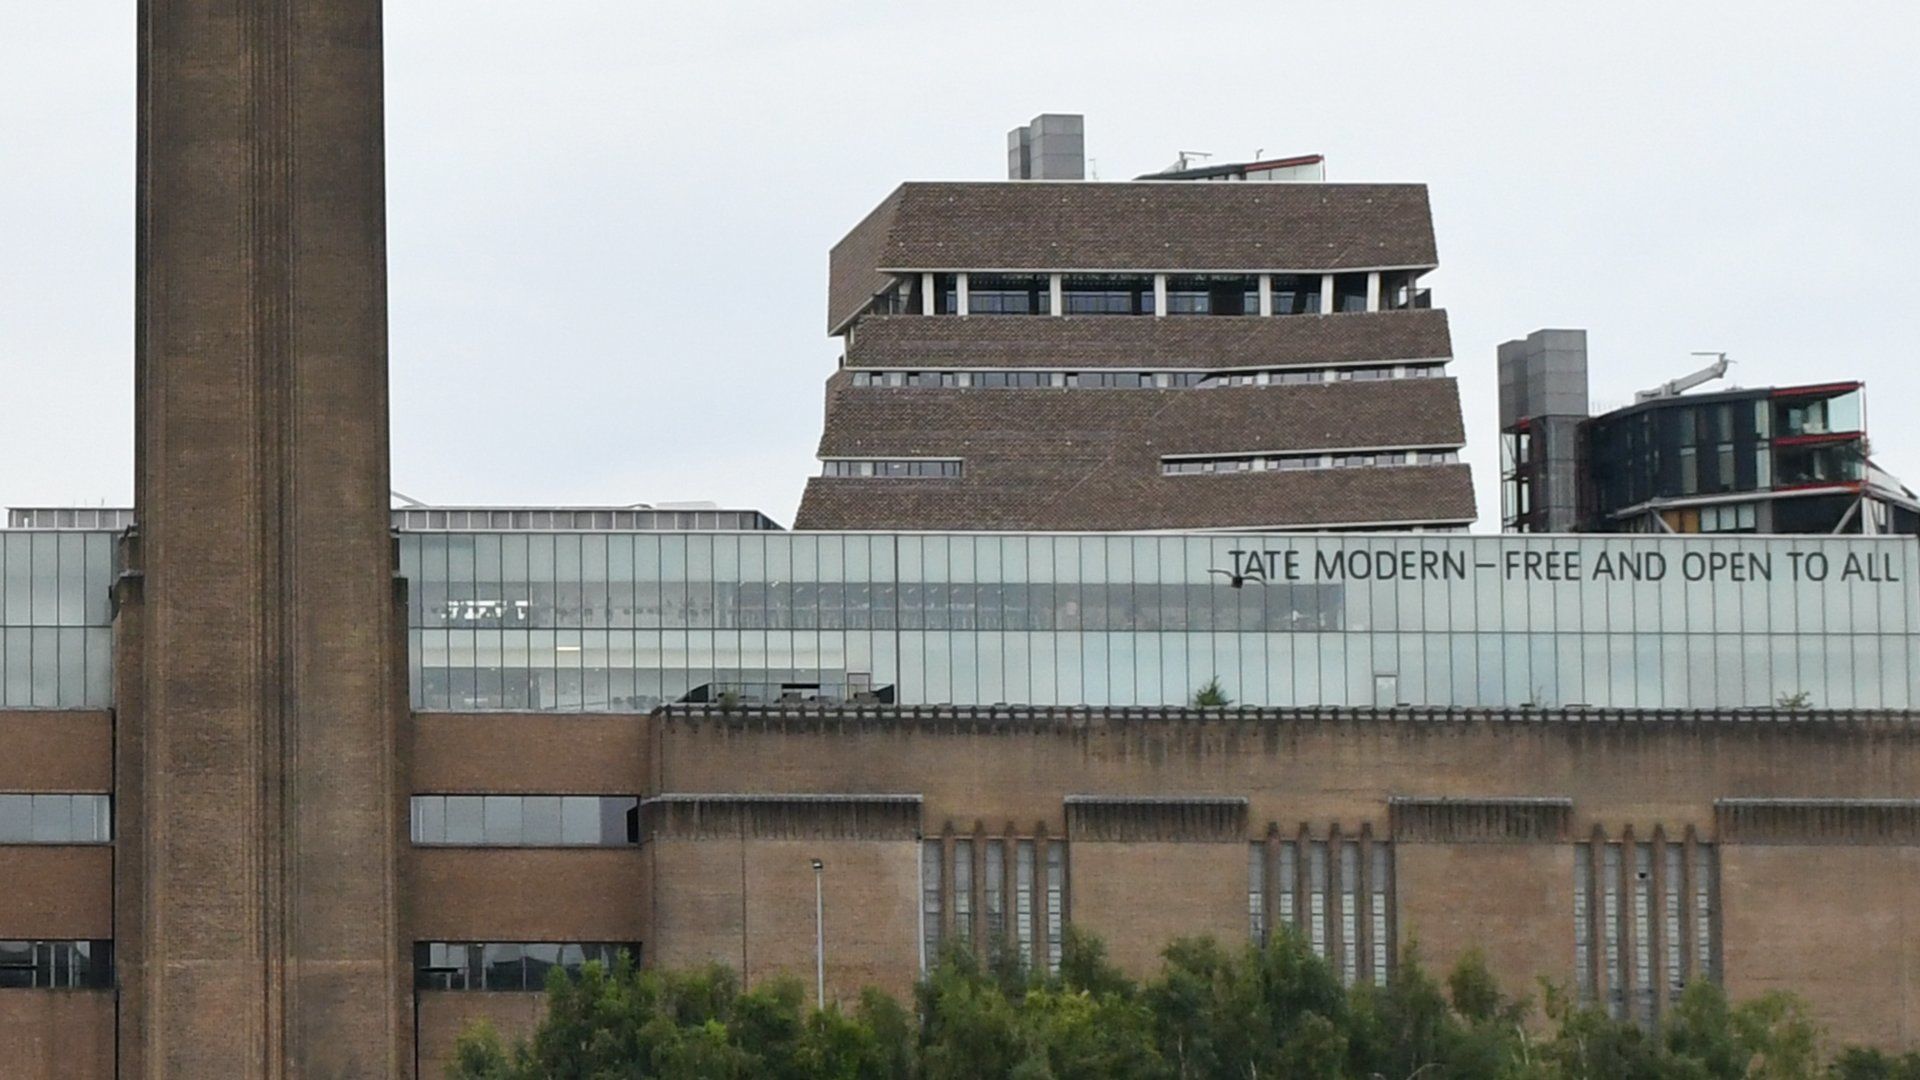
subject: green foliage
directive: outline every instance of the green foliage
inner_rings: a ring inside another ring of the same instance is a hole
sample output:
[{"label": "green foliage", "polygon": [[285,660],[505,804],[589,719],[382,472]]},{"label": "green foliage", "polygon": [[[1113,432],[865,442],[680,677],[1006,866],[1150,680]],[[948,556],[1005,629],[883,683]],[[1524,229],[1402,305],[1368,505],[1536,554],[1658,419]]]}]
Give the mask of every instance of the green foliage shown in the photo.
[{"label": "green foliage", "polygon": [[1812,697],[1809,691],[1802,690],[1791,692],[1783,692],[1778,695],[1776,701],[1776,707],[1783,709],[1804,709],[1812,707]]},{"label": "green foliage", "polygon": [[1920,1052],[1909,1053],[1897,1059],[1877,1050],[1850,1048],[1842,1053],[1831,1066],[1829,1076],[1834,1080],[1920,1080]]},{"label": "green foliage", "polygon": [[1225,693],[1216,676],[1196,690],[1192,702],[1193,706],[1200,708],[1223,708],[1231,706],[1233,702]]},{"label": "green foliage", "polygon": [[1570,1002],[1560,989],[1546,985],[1542,1021],[1527,1000],[1506,996],[1478,952],[1465,954],[1443,980],[1428,974],[1411,945],[1383,985],[1347,988],[1297,934],[1282,930],[1268,944],[1231,950],[1207,938],[1179,940],[1165,949],[1159,974],[1139,983],[1111,963],[1101,942],[1068,926],[1057,975],[1032,974],[1006,949],[982,959],[959,949],[943,954],[916,991],[913,1012],[877,989],[864,990],[852,1010],[808,1008],[800,983],[777,979],[744,991],[733,972],[717,966],[682,972],[640,971],[623,961],[611,971],[590,963],[576,979],[555,971],[548,985],[549,1014],[531,1038],[510,1047],[485,1023],[463,1031],[447,1074],[451,1080],[760,1080],[1447,1080],[1920,1080],[1920,1053],[1900,1058],[1858,1048],[1824,1059],[1821,1032],[1798,999],[1778,993],[1735,1004],[1711,983],[1690,986],[1653,1030]]}]

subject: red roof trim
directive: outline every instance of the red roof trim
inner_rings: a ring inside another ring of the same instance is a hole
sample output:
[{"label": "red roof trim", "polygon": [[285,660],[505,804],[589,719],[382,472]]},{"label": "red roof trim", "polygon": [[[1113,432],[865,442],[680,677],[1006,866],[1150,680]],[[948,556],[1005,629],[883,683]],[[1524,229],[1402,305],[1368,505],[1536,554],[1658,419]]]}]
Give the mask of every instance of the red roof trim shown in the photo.
[{"label": "red roof trim", "polygon": [[1845,393],[1863,388],[1864,383],[1857,381],[1773,388],[1770,393],[1772,398],[1811,396],[1826,393]]}]

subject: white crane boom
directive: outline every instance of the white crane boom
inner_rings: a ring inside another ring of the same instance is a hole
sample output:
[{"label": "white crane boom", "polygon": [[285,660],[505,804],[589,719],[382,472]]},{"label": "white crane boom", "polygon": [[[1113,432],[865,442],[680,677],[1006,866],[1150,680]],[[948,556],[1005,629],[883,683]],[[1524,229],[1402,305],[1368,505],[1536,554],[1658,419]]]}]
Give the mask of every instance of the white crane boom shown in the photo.
[{"label": "white crane boom", "polygon": [[1635,401],[1640,402],[1677,396],[1706,383],[1724,377],[1731,363],[1725,352],[1696,352],[1690,355],[1715,357],[1714,362],[1694,372],[1662,384],[1656,388],[1636,392]]}]

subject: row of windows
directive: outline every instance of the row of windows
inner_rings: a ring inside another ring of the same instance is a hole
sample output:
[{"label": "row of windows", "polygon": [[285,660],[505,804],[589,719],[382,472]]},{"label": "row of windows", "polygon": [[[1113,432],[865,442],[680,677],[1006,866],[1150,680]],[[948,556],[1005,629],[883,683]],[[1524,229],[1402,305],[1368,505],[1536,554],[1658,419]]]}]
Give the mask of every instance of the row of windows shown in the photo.
[{"label": "row of windows", "polygon": [[1199,371],[1060,371],[1038,370],[998,371],[958,370],[855,370],[849,377],[853,388],[1005,388],[1156,389],[1207,388],[1313,384],[1330,382],[1443,377],[1446,369],[1443,364],[1406,364],[1398,365],[1288,368],[1226,373]]},{"label": "row of windows", "polygon": [[962,463],[956,460],[906,459],[828,459],[823,462],[823,477],[895,478],[956,478],[962,475]]},{"label": "row of windows", "polygon": [[704,530],[728,531],[777,530],[778,526],[759,511],[620,509],[439,509],[414,508],[392,511],[391,522],[394,529],[425,531],[480,529],[507,530],[687,531]]},{"label": "row of windows", "polygon": [[1317,631],[1342,629],[1344,585],[1273,585],[1254,590],[1232,589],[1223,581],[1211,584],[1097,584],[906,582],[902,584],[815,582],[687,583],[677,605],[657,583],[636,585],[633,605],[579,612],[459,604],[429,625],[482,629],[538,629],[551,644],[562,630],[545,629],[572,614],[572,626],[584,621],[593,626],[702,629],[1167,630]]},{"label": "row of windows", "polygon": [[111,703],[113,664],[112,629],[105,627],[0,627],[0,708],[103,708]]},{"label": "row of windows", "polygon": [[[1660,497],[1680,497],[1860,480],[1865,472],[1865,453],[1859,439],[1848,436],[1861,430],[1862,404],[1859,391],[1827,399],[1769,399],[1662,404],[1592,421],[1586,431],[1598,507],[1604,514]],[[1817,440],[1809,445],[1794,442],[1806,438]]]},{"label": "row of windows", "polygon": [[1754,532],[1757,526],[1757,507],[1752,502],[1733,505],[1704,506],[1698,509],[1698,529],[1702,532]]},{"label": "row of windows", "polygon": [[969,838],[952,840],[950,860],[945,840],[923,841],[921,859],[923,965],[932,965],[947,945],[988,955],[991,942],[1009,946],[1029,970],[1043,958],[1048,972],[1058,973],[1067,911],[1067,859],[1065,842],[1056,839],[1046,844],[1043,858],[1034,839],[987,839],[978,844]]},{"label": "row of windows", "polygon": [[13,508],[8,511],[7,527],[11,529],[65,529],[119,531],[134,525],[134,516],[132,508]]},{"label": "row of windows", "polygon": [[0,989],[50,989],[109,988],[113,986],[113,942],[106,940],[51,941],[29,940],[0,940]]},{"label": "row of windows", "polygon": [[105,627],[112,624],[109,589],[115,573],[114,535],[107,532],[48,532],[0,531],[0,627]]},{"label": "row of windows", "polygon": [[1916,698],[1909,672],[1920,672],[1920,659],[1911,636],[1513,633],[1093,633],[894,631],[576,631],[585,645],[575,651],[506,651],[500,641],[551,632],[428,631],[412,672],[415,704],[421,710],[642,711],[712,682],[844,686],[864,677],[905,704],[1122,706],[1182,704],[1215,676],[1233,701],[1246,705],[1447,706],[1669,708],[1772,706],[1780,696],[1806,693],[1818,709],[1905,708]]},{"label": "row of windows", "polygon": [[429,990],[520,991],[545,989],[548,974],[556,968],[576,977],[586,963],[596,962],[611,970],[623,954],[637,965],[641,954],[638,943],[464,942],[416,942],[414,947],[415,987]]},{"label": "row of windows", "polygon": [[1277,454],[1196,458],[1162,459],[1162,475],[1180,475],[1270,471],[1297,471],[1450,464],[1458,463],[1458,450],[1406,450],[1392,451],[1345,452],[1326,454]]},{"label": "row of windows", "polygon": [[10,794],[0,794],[0,844],[50,843],[67,844],[111,843],[111,797],[103,794]]},{"label": "row of windows", "polygon": [[423,845],[540,846],[621,846],[639,842],[638,799],[628,796],[518,795],[416,795],[411,799],[412,842]]},{"label": "row of windows", "polygon": [[1610,1015],[1651,1025],[1657,1017],[1657,984],[1665,982],[1667,1001],[1676,1000],[1691,980],[1719,978],[1715,847],[1709,844],[1693,843],[1691,862],[1685,844],[1608,843],[1574,845],[1574,927],[1576,986],[1582,1003],[1604,1002]]},{"label": "row of windows", "polygon": [[1303,845],[1290,841],[1270,845],[1256,840],[1248,848],[1248,901],[1249,934],[1255,943],[1265,944],[1275,926],[1295,929],[1315,954],[1328,961],[1348,986],[1365,980],[1383,986],[1395,957],[1391,903],[1393,863],[1390,844],[1371,842],[1364,851],[1361,842],[1313,840]]},{"label": "row of windows", "polygon": [[[1910,633],[1909,595],[1920,568],[1911,542],[1769,538],[1708,543],[1697,539],[1423,538],[823,534],[403,534],[402,571],[412,583],[410,625],[429,628],[878,628],[954,621],[953,609],[1003,613],[1025,611],[1036,629],[1228,629],[1241,627],[1247,591],[1228,589],[1217,572],[1256,548],[1278,579],[1288,572],[1344,590],[1344,629],[1801,633]],[[1156,614],[1116,617],[1129,604]]]},{"label": "row of windows", "polygon": [[[1164,285],[1168,315],[1259,316],[1261,280],[1267,281],[1273,316],[1368,311],[1369,274],[1362,271],[1329,274],[1165,274]],[[932,293],[925,295],[926,281],[919,275],[908,275],[875,297],[869,310],[881,314],[918,314],[929,308],[938,315],[1053,315],[1052,273],[968,273],[963,300],[960,273],[930,274]],[[1066,315],[1155,315],[1158,274],[1061,274],[1060,309]],[[1427,306],[1429,299],[1414,287],[1419,270],[1381,272],[1380,307],[1386,310]],[[1332,296],[1322,300],[1326,277],[1332,278]]]}]

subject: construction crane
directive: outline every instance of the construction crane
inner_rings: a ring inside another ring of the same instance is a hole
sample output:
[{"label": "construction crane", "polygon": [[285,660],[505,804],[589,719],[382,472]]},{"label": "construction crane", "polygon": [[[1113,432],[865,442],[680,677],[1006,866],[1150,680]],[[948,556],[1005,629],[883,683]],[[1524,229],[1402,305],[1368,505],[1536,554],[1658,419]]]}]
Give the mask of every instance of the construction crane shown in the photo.
[{"label": "construction crane", "polygon": [[1714,362],[1694,372],[1662,384],[1656,388],[1635,392],[1635,403],[1677,396],[1706,383],[1724,377],[1731,363],[1726,352],[1696,351],[1689,354],[1696,357],[1715,357]]}]

